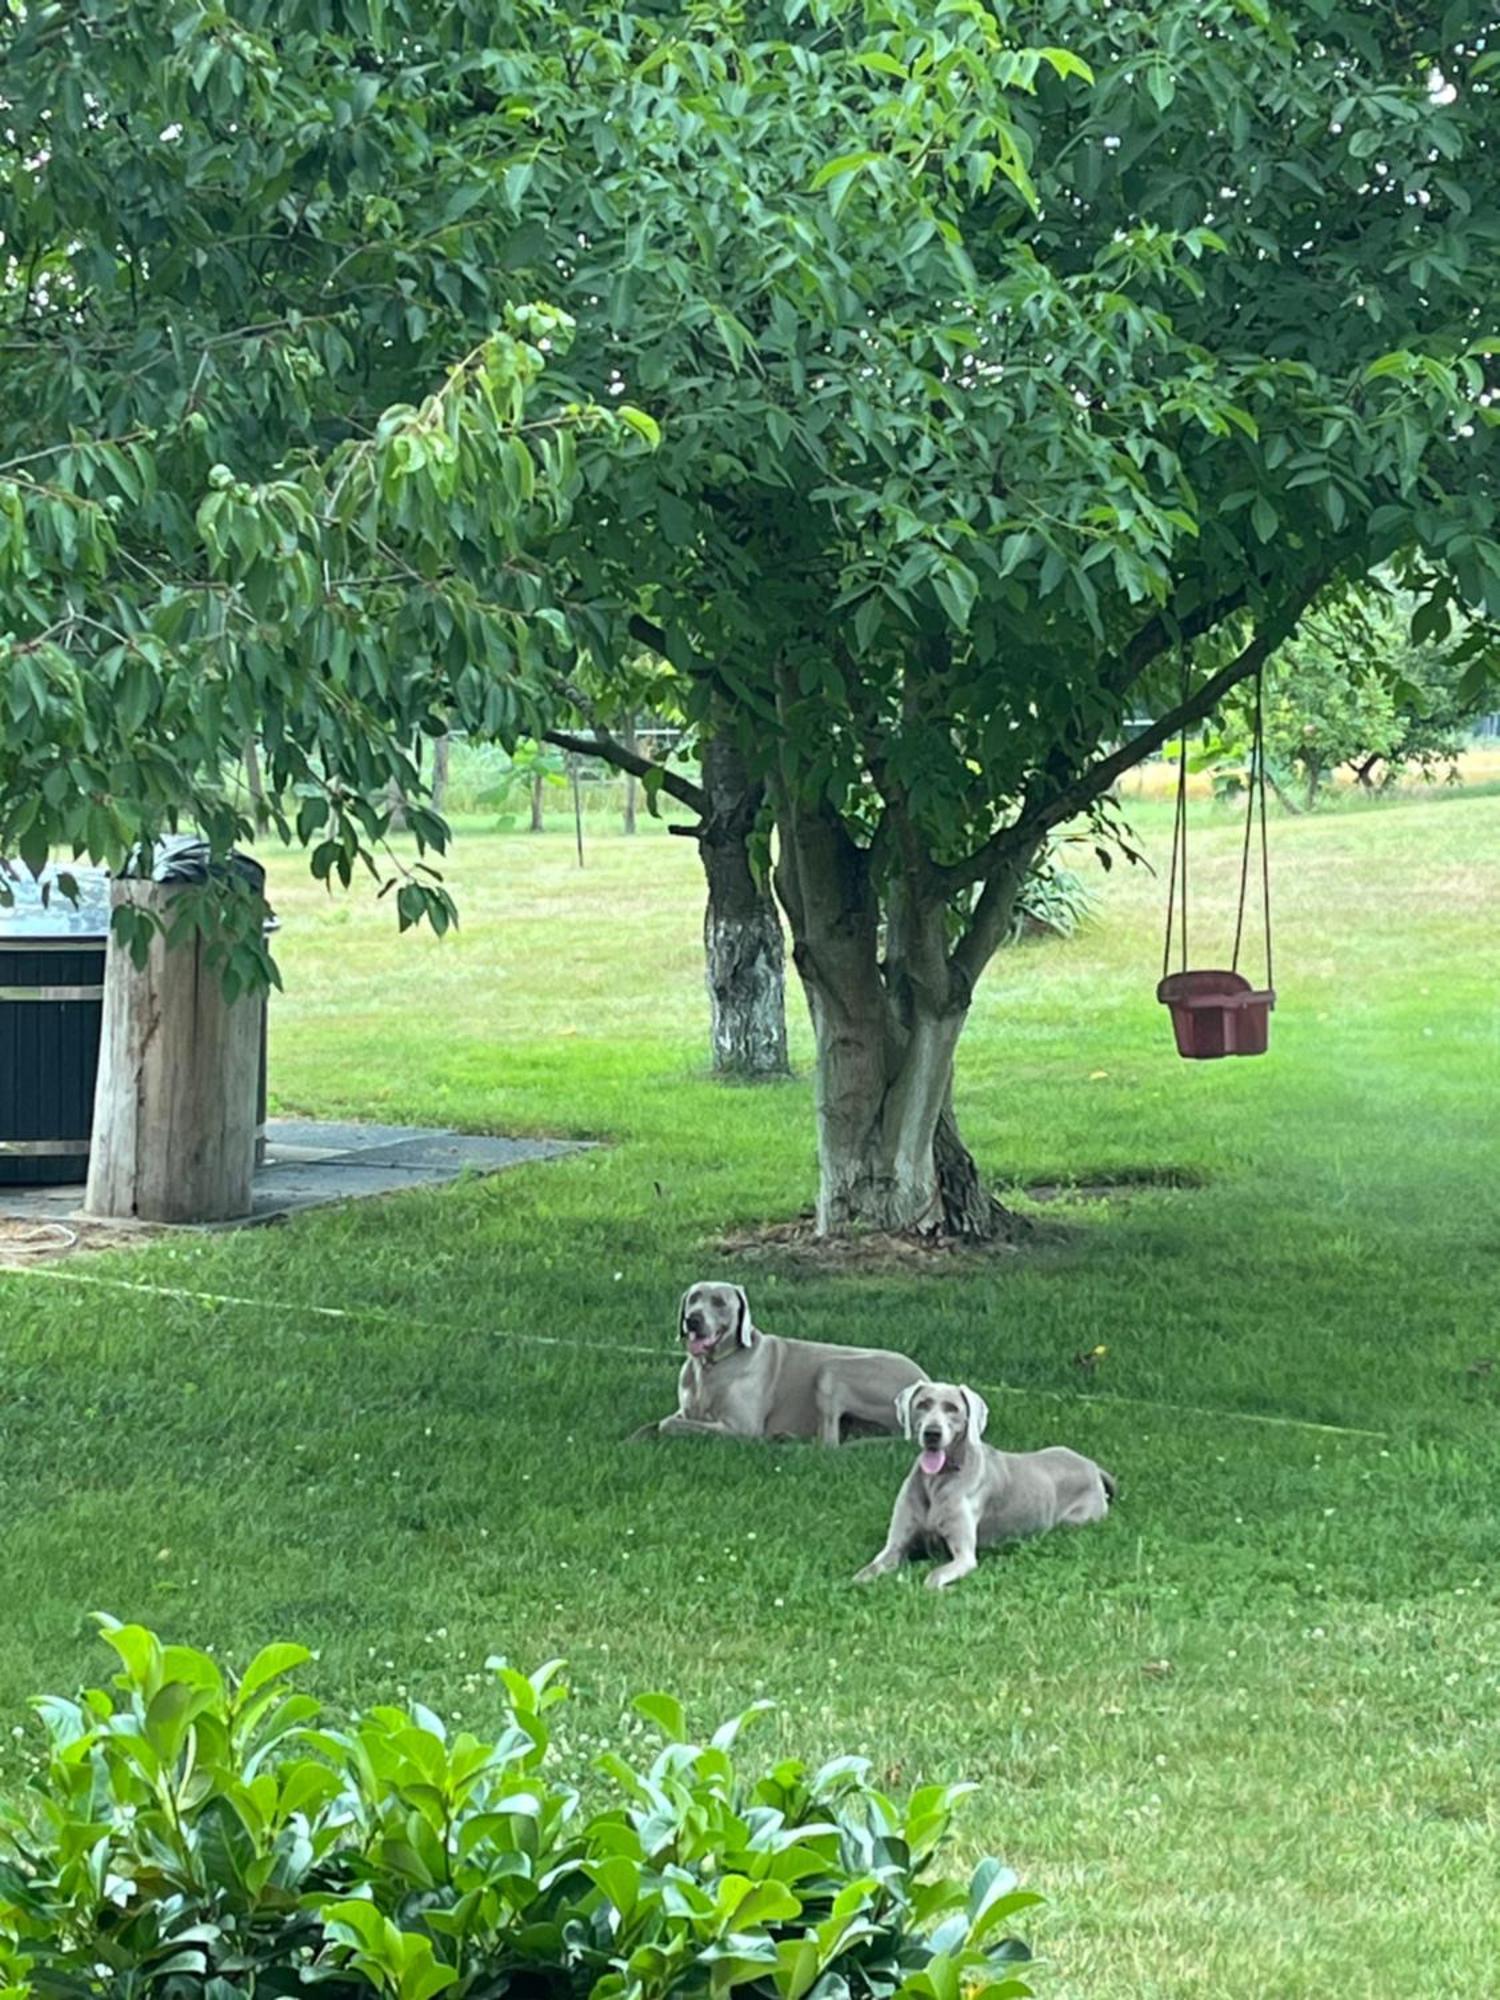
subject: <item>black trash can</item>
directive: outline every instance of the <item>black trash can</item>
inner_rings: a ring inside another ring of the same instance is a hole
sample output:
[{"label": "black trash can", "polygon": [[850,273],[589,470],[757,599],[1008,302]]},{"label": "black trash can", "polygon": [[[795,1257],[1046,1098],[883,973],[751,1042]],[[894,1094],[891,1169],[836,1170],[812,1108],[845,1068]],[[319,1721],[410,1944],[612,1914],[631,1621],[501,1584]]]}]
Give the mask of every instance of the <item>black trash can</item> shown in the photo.
[{"label": "black trash can", "polygon": [[[47,868],[38,882],[23,865],[0,863],[15,900],[0,910],[0,1187],[83,1183],[87,1177],[101,1031],[105,958],[110,926],[110,878],[106,870]],[[257,1165],[264,1158],[267,1078],[265,1021],[263,1012],[257,1111]],[[60,872],[71,873],[79,888],[79,902],[74,905],[56,884]],[[160,858],[170,867],[180,857],[170,849]],[[48,903],[43,905],[42,882],[50,885]]]},{"label": "black trash can", "polygon": [[105,955],[110,923],[110,879],[104,871],[74,869],[81,900],[74,906],[58,888],[54,869],[43,872],[51,894],[44,907],[41,886],[24,867],[6,873],[15,902],[0,909],[0,1185],[55,1185],[82,1181],[86,1177],[100,1040]]}]

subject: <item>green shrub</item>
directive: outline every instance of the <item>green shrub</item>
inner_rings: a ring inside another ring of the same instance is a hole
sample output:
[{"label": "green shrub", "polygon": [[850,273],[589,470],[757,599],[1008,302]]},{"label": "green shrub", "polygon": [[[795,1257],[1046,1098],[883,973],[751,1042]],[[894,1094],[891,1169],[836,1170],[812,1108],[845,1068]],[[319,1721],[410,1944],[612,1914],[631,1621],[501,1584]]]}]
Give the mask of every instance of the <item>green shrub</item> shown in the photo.
[{"label": "green shrub", "polygon": [[923,1787],[901,1809],[870,1786],[863,1760],[845,1757],[814,1773],[789,1760],[753,1776],[735,1761],[736,1738],[756,1708],[694,1745],[674,1699],[650,1693],[634,1705],[666,1742],[646,1769],[612,1753],[597,1761],[606,1799],[587,1810],[576,1791],[549,1772],[549,1710],[566,1696],[554,1663],[529,1677],[492,1661],[505,1711],[496,1741],[449,1733],[425,1707],[378,1707],[337,1728],[287,1678],[311,1656],[298,1645],[268,1646],[235,1682],[205,1653],[163,1644],[145,1628],[102,1622],[121,1666],[109,1690],[37,1701],[48,1744],[28,1795],[0,1811],[0,2000],[92,1995],[111,2000],[272,2000],[303,1991],[346,2000],[376,1992],[406,2000],[446,1993],[481,2000],[654,2000],[670,1994],[717,2000],[734,1990],[778,2000],[962,2000],[982,1987],[996,2000],[1031,1992],[1013,1968],[1029,1954],[1004,1932],[1013,1915],[1037,1901],[994,1861],[981,1862],[966,1885],[933,1871],[960,1788]]},{"label": "green shrub", "polygon": [[1053,937],[1065,938],[1073,936],[1094,918],[1098,899],[1078,873],[1060,861],[1057,846],[1048,846],[1038,856],[1018,892],[1007,942],[1013,944],[1028,938]]}]

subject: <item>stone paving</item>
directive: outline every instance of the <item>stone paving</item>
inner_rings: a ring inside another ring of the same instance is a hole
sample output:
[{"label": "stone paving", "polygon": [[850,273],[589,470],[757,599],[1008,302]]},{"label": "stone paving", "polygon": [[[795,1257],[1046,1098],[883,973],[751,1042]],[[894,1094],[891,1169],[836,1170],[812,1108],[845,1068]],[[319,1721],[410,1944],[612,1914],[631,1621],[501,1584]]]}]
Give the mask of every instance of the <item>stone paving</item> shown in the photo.
[{"label": "stone paving", "polygon": [[[280,1118],[266,1123],[266,1162],[255,1171],[251,1222],[267,1221],[330,1203],[448,1183],[471,1171],[486,1175],[526,1162],[554,1158],[581,1150],[580,1142],[465,1135],[443,1129],[329,1123]],[[18,1223],[73,1222],[79,1218],[85,1188],[78,1184],[31,1188],[0,1186],[0,1219]]]}]

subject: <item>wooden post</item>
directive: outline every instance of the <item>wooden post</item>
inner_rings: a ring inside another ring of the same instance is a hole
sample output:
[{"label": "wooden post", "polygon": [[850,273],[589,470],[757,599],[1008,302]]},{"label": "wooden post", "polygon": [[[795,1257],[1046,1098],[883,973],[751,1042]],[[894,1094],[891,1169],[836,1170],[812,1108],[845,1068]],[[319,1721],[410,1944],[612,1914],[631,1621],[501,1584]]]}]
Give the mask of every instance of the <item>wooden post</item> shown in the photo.
[{"label": "wooden post", "polygon": [[[202,941],[195,938],[170,951],[158,933],[142,968],[111,938],[106,959],[102,1030],[85,1213],[105,1218],[184,1223],[234,1220],[250,1214],[264,996],[251,993],[226,1002],[217,971],[204,966]],[[180,885],[117,879],[111,891],[115,905],[125,902],[165,915]]]}]

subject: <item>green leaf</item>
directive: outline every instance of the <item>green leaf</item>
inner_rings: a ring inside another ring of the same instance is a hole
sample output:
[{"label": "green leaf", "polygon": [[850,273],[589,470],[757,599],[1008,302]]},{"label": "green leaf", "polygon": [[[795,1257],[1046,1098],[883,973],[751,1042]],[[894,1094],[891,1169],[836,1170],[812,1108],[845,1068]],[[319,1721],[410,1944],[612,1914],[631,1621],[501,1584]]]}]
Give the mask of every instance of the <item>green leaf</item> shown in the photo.
[{"label": "green leaf", "polygon": [[884,610],[883,600],[878,592],[872,592],[859,603],[854,618],[854,633],[856,648],[862,653],[868,651],[872,641],[882,622]]},{"label": "green leaf", "polygon": [[240,1680],[236,1693],[237,1706],[244,1707],[260,1691],[312,1659],[310,1650],[300,1645],[285,1642],[266,1646],[253,1659]]},{"label": "green leaf", "polygon": [[1090,85],[1094,83],[1094,72],[1082,58],[1067,50],[1053,47],[1045,47],[1036,51],[1040,58],[1051,66],[1058,77],[1065,79],[1070,76],[1077,76]]},{"label": "green leaf", "polygon": [[669,1742],[680,1743],[686,1741],[686,1719],[682,1704],[672,1695],[656,1692],[641,1693],[633,1699],[632,1706],[643,1718],[653,1723]]},{"label": "green leaf", "polygon": [[851,177],[878,160],[881,156],[872,151],[863,151],[839,156],[829,161],[816,171],[809,185],[809,191],[816,192],[845,176]]},{"label": "green leaf", "polygon": [[858,52],[855,59],[862,67],[906,81],[909,75],[908,69],[893,57],[881,51],[867,51]]},{"label": "green leaf", "polygon": [[659,448],[661,441],[661,431],[657,421],[646,412],[633,405],[621,404],[618,408],[618,416],[629,428],[646,440],[653,450]]},{"label": "green leaf", "polygon": [[977,597],[978,585],[973,572],[954,558],[948,556],[940,568],[935,570],[932,577],[933,589],[952,625],[960,631],[966,630]]},{"label": "green leaf", "polygon": [[1169,68],[1162,62],[1153,62],[1146,67],[1146,80],[1148,92],[1158,111],[1165,112],[1173,102],[1176,92],[1175,80]]},{"label": "green leaf", "polygon": [[642,1872],[641,1864],[621,1855],[617,1855],[585,1864],[584,1872],[594,1881],[622,1916],[628,1918],[634,1910],[640,1896]]},{"label": "green leaf", "polygon": [[777,1950],[777,1966],[774,1977],[780,2000],[802,2000],[816,1982],[821,1972],[821,1956],[815,1939],[805,1937],[780,1941]]}]

